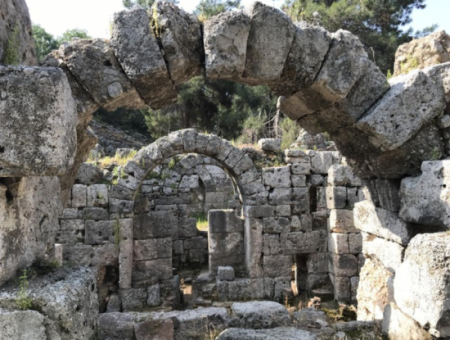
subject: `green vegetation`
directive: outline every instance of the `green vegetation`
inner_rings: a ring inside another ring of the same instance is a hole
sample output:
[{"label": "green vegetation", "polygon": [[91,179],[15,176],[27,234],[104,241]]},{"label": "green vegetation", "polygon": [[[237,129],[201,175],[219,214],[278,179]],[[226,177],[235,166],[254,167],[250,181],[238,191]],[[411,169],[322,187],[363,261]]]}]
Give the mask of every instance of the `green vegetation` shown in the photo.
[{"label": "green vegetation", "polygon": [[29,309],[32,305],[32,299],[29,297],[28,292],[28,288],[29,286],[27,269],[22,270],[22,276],[20,276],[19,281],[19,285],[20,289],[17,295],[16,301],[15,302],[19,309],[24,310]]},{"label": "green vegetation", "polygon": [[7,65],[17,65],[20,63],[19,48],[19,36],[18,38],[19,31],[19,27],[17,21],[16,23],[8,38],[4,55],[4,64]]},{"label": "green vegetation", "polygon": [[168,168],[171,170],[173,170],[178,162],[179,162],[179,158],[176,156],[175,156],[171,158],[168,164]]},{"label": "green vegetation", "polygon": [[197,219],[197,229],[201,231],[208,231],[208,220],[206,214],[203,212],[198,212],[200,213],[195,213],[190,215],[190,216],[188,217]]},{"label": "green vegetation", "polygon": [[401,28],[410,23],[412,10],[425,8],[425,0],[348,0],[344,1],[334,0],[286,0],[283,9],[293,20],[304,20],[312,24],[322,26],[331,32],[341,29],[347,30],[358,36],[363,43],[370,58],[379,66],[383,73],[387,74],[387,70],[392,70],[396,51],[399,45],[411,41],[414,37],[430,33],[436,29],[436,25],[431,26],[422,31],[414,33],[411,29],[405,31]]},{"label": "green vegetation", "polygon": [[[105,157],[98,160],[92,159],[93,158],[88,158],[87,162],[97,164],[99,167],[104,168],[108,168],[113,165],[119,166],[123,166],[127,164],[137,153],[137,150],[133,150],[127,154],[122,156],[116,155],[112,157],[108,156]],[[116,169],[116,166],[113,170],[113,176]],[[118,177],[118,172],[117,175]]]},{"label": "green vegetation", "polygon": [[117,249],[119,248],[120,240],[120,228],[121,228],[119,219],[117,217],[115,224],[113,225],[113,229],[114,243]]},{"label": "green vegetation", "polygon": [[282,140],[281,146],[282,150],[289,148],[291,144],[295,143],[299,135],[301,127],[297,124],[297,122],[287,118],[282,120],[280,124],[281,132],[281,137],[282,135],[281,142]]}]

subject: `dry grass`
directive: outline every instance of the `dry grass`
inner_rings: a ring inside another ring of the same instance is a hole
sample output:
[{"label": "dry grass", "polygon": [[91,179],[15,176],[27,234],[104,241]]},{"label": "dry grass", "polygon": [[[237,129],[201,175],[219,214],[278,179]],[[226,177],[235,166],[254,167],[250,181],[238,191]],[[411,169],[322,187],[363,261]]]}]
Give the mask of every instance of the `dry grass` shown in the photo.
[{"label": "dry grass", "polygon": [[97,160],[88,159],[87,163],[92,163],[96,164],[101,168],[108,168],[113,165],[118,166],[123,166],[126,164],[136,155],[137,151],[133,150],[124,157],[120,157],[116,154],[113,158],[108,156]]}]

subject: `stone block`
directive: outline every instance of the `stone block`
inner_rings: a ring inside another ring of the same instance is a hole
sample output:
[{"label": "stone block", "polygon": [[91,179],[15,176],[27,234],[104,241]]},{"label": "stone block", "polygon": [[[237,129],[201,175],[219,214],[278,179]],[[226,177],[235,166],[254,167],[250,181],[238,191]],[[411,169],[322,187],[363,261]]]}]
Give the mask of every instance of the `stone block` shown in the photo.
[{"label": "stone block", "polygon": [[291,165],[291,173],[294,175],[309,175],[311,172],[311,163],[307,162],[309,163],[296,163]]},{"label": "stone block", "polygon": [[177,86],[200,74],[202,69],[203,60],[204,56],[201,24],[195,15],[188,13],[169,2],[158,2],[153,6],[153,10],[158,19],[158,25],[159,33],[158,38],[164,52],[164,58],[168,66],[170,76],[175,86]]},{"label": "stone block", "polygon": [[84,231],[85,227],[85,224],[84,220],[61,220],[60,223],[60,230],[65,231]]},{"label": "stone block", "polygon": [[262,219],[250,218],[246,218],[244,226],[245,228],[244,239],[245,259],[245,263],[248,274],[250,278],[254,278],[263,276],[263,270],[261,264],[261,257],[263,245],[263,223]]},{"label": "stone block", "polygon": [[312,173],[326,175],[328,172],[333,163],[332,152],[328,151],[319,151],[321,152],[316,152],[311,158],[311,169]]},{"label": "stone block", "polygon": [[172,236],[172,229],[173,225],[178,226],[178,218],[175,214],[171,212],[159,211],[153,211],[148,214],[139,214],[135,216],[134,221],[134,239],[138,240],[150,238],[163,238]]},{"label": "stone block", "polygon": [[260,206],[244,206],[243,208],[244,216],[250,218],[266,217],[270,217],[274,216],[275,207],[273,206],[266,205],[262,205]]},{"label": "stone block", "polygon": [[134,335],[136,336],[136,340],[146,340],[167,339],[174,340],[174,323],[171,318],[164,320],[149,320],[138,323],[134,325]]},{"label": "stone block", "polygon": [[349,252],[352,254],[357,254],[362,253],[362,237],[361,233],[350,233],[352,234],[348,234],[349,242]]},{"label": "stone block", "polygon": [[349,235],[345,234],[331,233],[328,236],[328,247],[329,251],[335,254],[348,254],[350,253],[349,246]]},{"label": "stone block", "polygon": [[61,220],[68,219],[77,219],[78,217],[78,209],[74,208],[65,208],[63,211],[61,218]]},{"label": "stone block", "polygon": [[99,337],[106,339],[134,339],[134,318],[132,314],[128,313],[121,313],[117,312],[115,313],[105,313],[101,314],[98,321],[99,323]]},{"label": "stone block", "polygon": [[282,253],[287,255],[315,253],[325,251],[327,248],[327,243],[326,234],[321,231],[313,231],[309,232],[294,232],[286,233],[282,234],[280,240],[282,248]]},{"label": "stone block", "polygon": [[132,275],[133,283],[137,285],[151,285],[155,284],[161,280],[169,280],[172,276],[172,258],[164,258],[166,259],[161,259],[142,261],[137,261],[133,262],[133,266]]},{"label": "stone block", "polygon": [[359,232],[354,226],[354,222],[353,211],[351,210],[335,209],[331,209],[329,219],[329,231],[337,233],[348,233]]},{"label": "stone block", "polygon": [[236,302],[231,305],[231,312],[233,316],[239,319],[241,327],[246,328],[258,329],[265,328],[273,328],[273,327],[290,325],[291,321],[287,309],[280,304],[272,301],[254,301],[241,303]]},{"label": "stone block", "polygon": [[406,222],[401,219],[394,213],[380,208],[376,208],[373,204],[367,201],[356,203],[354,211],[354,219],[355,227],[360,230],[397,243],[403,245],[407,245],[413,236],[414,232],[411,226]]},{"label": "stone block", "polygon": [[273,188],[289,188],[291,185],[290,166],[282,166],[284,167],[279,167],[263,168],[263,172],[262,174],[264,185],[269,186]]},{"label": "stone block", "polygon": [[134,260],[137,261],[151,260],[171,257],[172,251],[171,244],[172,246],[172,238],[160,238],[154,239],[138,240],[134,241]]},{"label": "stone block", "polygon": [[314,340],[315,336],[310,332],[303,330],[297,329],[293,327],[277,327],[270,329],[253,329],[235,328],[231,328],[227,329],[220,334],[216,339],[218,340],[241,339],[291,339]]},{"label": "stone block", "polygon": [[386,306],[383,313],[382,326],[382,333],[386,336],[391,339],[404,340],[432,340],[432,335],[422,328],[416,321],[405,314],[401,311],[395,303],[391,303]]},{"label": "stone block", "polygon": [[400,191],[401,207],[399,215],[403,219],[407,221],[428,225],[448,228],[450,224],[450,207],[449,203],[450,191],[450,160],[443,160],[441,161],[427,161],[422,163],[422,174],[418,177],[407,177],[402,180]]},{"label": "stone block", "polygon": [[284,217],[280,217],[276,219],[272,217],[268,217],[263,219],[264,230],[263,228],[264,233],[274,233],[278,234],[288,232],[290,228],[290,223],[289,219]]},{"label": "stone block", "polygon": [[350,166],[342,165],[332,165],[328,170],[328,185],[333,186],[362,186],[361,179],[356,176]]},{"label": "stone block", "polygon": [[449,244],[450,236],[446,233],[435,233],[433,234],[421,234],[414,237],[411,241],[406,251],[404,261],[396,271],[394,283],[394,299],[400,309],[415,320],[423,327],[427,327],[429,332],[436,337],[446,337],[450,336],[449,318],[445,317],[449,314],[449,307],[447,302],[448,292],[449,258],[445,255],[449,253]]},{"label": "stone block", "polygon": [[123,312],[138,311],[142,309],[146,304],[147,297],[148,293],[146,288],[132,288],[128,289],[120,289],[120,296],[122,303]]},{"label": "stone block", "polygon": [[393,273],[398,269],[403,260],[405,248],[397,243],[386,240],[369,234],[363,233],[363,254],[368,257],[378,260],[386,269]]},{"label": "stone block", "polygon": [[231,266],[235,267],[243,264],[244,262],[245,251],[244,244],[244,232],[236,233],[210,233],[208,235],[208,240],[209,266],[210,272],[216,273],[218,266]]},{"label": "stone block", "polygon": [[71,203],[72,208],[77,208],[86,207],[87,205],[87,189],[86,185],[75,184],[72,188],[72,205]]},{"label": "stone block", "polygon": [[[251,17],[250,29],[247,44],[246,63],[244,72],[242,82],[253,85],[260,84],[269,84],[279,81],[281,75],[294,38],[295,28],[291,21],[285,14],[278,10],[258,2],[256,2],[246,12]],[[267,47],[272,43],[273,49],[268,50]]]},{"label": "stone block", "polygon": [[23,311],[13,310],[9,310],[0,308],[0,323],[2,326],[2,332],[0,336],[0,340],[18,340],[22,339],[45,340],[47,339],[45,323],[45,316],[36,311],[28,310]]},{"label": "stone block", "polygon": [[209,232],[212,233],[227,233],[238,232],[243,233],[244,227],[244,220],[236,215],[235,211],[231,209],[226,209],[222,210],[208,210]]},{"label": "stone block", "polygon": [[258,145],[263,151],[270,152],[277,152],[281,151],[281,139],[269,138],[264,138],[259,140],[258,141]]},{"label": "stone block", "polygon": [[87,207],[82,210],[78,211],[78,218],[82,219],[83,220],[93,220],[97,221],[102,220],[109,220],[110,218],[109,214],[107,209],[98,207]]},{"label": "stone block", "polygon": [[306,262],[308,273],[313,273],[317,274],[322,273],[328,273],[328,253],[313,253],[308,255],[307,262]]},{"label": "stone block", "polygon": [[264,255],[263,258],[263,262],[264,276],[267,277],[277,278],[278,277],[286,277],[290,275],[292,264],[292,257],[289,255]]},{"label": "stone block", "polygon": [[393,78],[390,82],[392,87],[375,106],[356,123],[357,128],[372,135],[369,138],[370,142],[382,150],[393,150],[403,145],[410,139],[425,125],[441,113],[442,113],[445,107],[444,94],[443,89],[436,84],[420,70],[416,70],[405,75]]},{"label": "stone block", "polygon": [[93,221],[89,220],[91,221],[86,221],[85,226],[85,243],[89,245],[110,244],[114,244],[115,240],[115,233],[118,228],[118,222],[114,221]]},{"label": "stone block", "polygon": [[[305,187],[306,185],[306,176],[304,175],[293,175],[291,176],[292,186],[295,187]],[[311,175],[314,176],[316,175]]]},{"label": "stone block", "polygon": [[[151,26],[149,17],[146,10],[142,8],[134,8],[131,10],[123,11],[115,14],[113,23],[112,44],[115,53],[122,67],[133,85],[148,105],[155,109],[161,108],[175,101],[176,99],[176,92],[165,63],[156,39],[151,31]],[[134,57],[130,58],[131,53]]]},{"label": "stone block", "polygon": [[204,23],[204,36],[205,64],[206,74],[208,78],[231,79],[233,80],[241,77],[245,68],[248,35],[250,30],[250,17],[246,14],[240,11],[232,11],[222,13],[211,18]]},{"label": "stone block", "polygon": [[334,276],[339,277],[350,277],[358,275],[358,265],[357,256],[350,254],[344,254],[340,255],[334,254],[329,254],[329,270]]},{"label": "stone block", "polygon": [[149,286],[147,289],[147,306],[153,307],[158,306],[161,304],[161,300],[160,285],[158,284],[154,284],[156,285]]},{"label": "stone block", "polygon": [[235,278],[235,272],[233,267],[229,266],[219,266],[218,269],[217,275],[217,279],[221,281],[233,281]]},{"label": "stone block", "polygon": [[[328,32],[319,26],[309,25],[305,21],[295,23],[295,31],[293,43],[281,76],[280,86],[271,86],[271,89],[278,95],[289,95],[295,92],[301,88],[311,86],[315,77],[319,71],[326,54],[328,51],[331,38]],[[295,116],[288,115],[295,120]]]},{"label": "stone block", "polygon": [[326,188],[326,192],[327,208],[330,209],[345,209],[347,205],[347,189],[344,187],[328,187]]},{"label": "stone block", "polygon": [[291,206],[289,205],[277,205],[275,211],[276,216],[284,217],[288,217],[291,216]]},{"label": "stone block", "polygon": [[360,280],[359,280],[357,296],[358,302],[358,313],[357,311],[358,320],[366,321],[375,320],[382,320],[385,306],[391,302],[389,296],[390,295],[388,282],[392,277],[392,273],[385,269],[384,266],[369,258],[367,258],[363,267],[360,273]]},{"label": "stone block", "polygon": [[120,107],[135,108],[141,108],[145,105],[138,93],[132,86],[117,59],[109,42],[105,40],[99,39],[90,40],[86,39],[79,39],[62,46],[62,52],[66,63],[70,71],[89,93],[100,106],[109,111],[113,111]]},{"label": "stone block", "polygon": [[293,207],[294,213],[301,214],[306,214],[310,212],[310,189],[301,187],[302,188],[292,188],[292,202],[294,203]]},{"label": "stone block", "polygon": [[91,207],[96,206],[105,206],[107,205],[109,201],[108,190],[107,186],[104,184],[96,184],[87,187],[87,206]]},{"label": "stone block", "polygon": [[279,235],[276,235],[264,234],[263,239],[263,251],[264,255],[277,255],[281,254],[280,238]]},{"label": "stone block", "polygon": [[338,302],[349,303],[351,300],[352,295],[351,294],[351,281],[350,277],[341,277],[330,274],[330,277],[333,284],[334,290],[334,297]]},{"label": "stone block", "polygon": [[68,81],[62,70],[57,68],[44,68],[0,67],[0,88],[1,100],[0,121],[4,122],[0,128],[0,176],[7,177],[50,176],[62,175],[72,167],[77,146],[76,128],[77,122],[77,112]]}]

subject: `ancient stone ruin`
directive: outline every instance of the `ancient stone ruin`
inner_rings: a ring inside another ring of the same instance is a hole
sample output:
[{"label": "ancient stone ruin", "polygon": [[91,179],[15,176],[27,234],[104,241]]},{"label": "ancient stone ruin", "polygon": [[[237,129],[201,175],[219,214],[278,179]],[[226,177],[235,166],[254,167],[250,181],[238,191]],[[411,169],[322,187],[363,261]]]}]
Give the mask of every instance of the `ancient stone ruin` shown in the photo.
[{"label": "ancient stone ruin", "polygon": [[[381,339],[450,339],[449,275],[450,171],[450,123],[447,105],[450,100],[450,65],[443,32],[399,49],[420,60],[419,69],[406,72],[412,57],[398,56],[398,76],[388,80],[368,57],[359,39],[345,30],[329,33],[320,27],[293,22],[281,12],[257,2],[248,10],[223,13],[203,23],[170,3],[156,2],[151,18],[140,6],[115,15],[112,40],[71,40],[46,57],[40,66],[35,65],[33,45],[25,33],[31,26],[24,0],[9,0],[0,9],[2,17],[18,18],[21,33],[17,50],[22,66],[0,65],[0,339]],[[213,134],[209,135],[189,129],[174,132],[144,147],[126,164],[104,171],[85,161],[96,140],[88,126],[95,109],[162,107],[176,101],[175,87],[197,75],[255,85],[267,85],[279,96],[278,107],[312,135],[327,131],[339,151],[284,149],[281,163],[268,165],[271,154],[281,153],[277,140],[261,140],[262,153],[239,148]],[[428,58],[420,59],[416,46],[439,46],[438,66]],[[346,313],[358,316],[356,321],[335,322]],[[0,23],[0,42],[8,42],[8,31]],[[206,231],[197,228],[202,216],[207,222]],[[333,316],[326,307],[335,304],[337,313]]]}]

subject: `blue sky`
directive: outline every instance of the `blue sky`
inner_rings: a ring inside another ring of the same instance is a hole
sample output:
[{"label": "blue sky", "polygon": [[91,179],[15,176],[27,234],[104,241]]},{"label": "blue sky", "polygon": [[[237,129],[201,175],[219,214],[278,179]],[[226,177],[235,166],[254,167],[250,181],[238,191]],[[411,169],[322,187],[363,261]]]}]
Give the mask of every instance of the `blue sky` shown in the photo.
[{"label": "blue sky", "polygon": [[[68,29],[79,28],[87,30],[90,35],[94,37],[98,37],[109,38],[110,24],[114,13],[123,9],[122,0],[26,0],[30,11],[30,15],[33,22],[39,24],[51,34],[58,36]],[[450,34],[450,22],[449,18],[450,10],[450,0],[427,0],[427,8],[423,10],[414,11],[412,27],[416,30],[422,29],[435,23],[439,25],[439,29],[444,29]],[[179,0],[179,5],[187,11],[191,12],[198,4],[199,0]],[[263,0],[261,1],[278,8],[285,1],[281,0]],[[247,6],[254,0],[243,0],[242,5]]]}]

